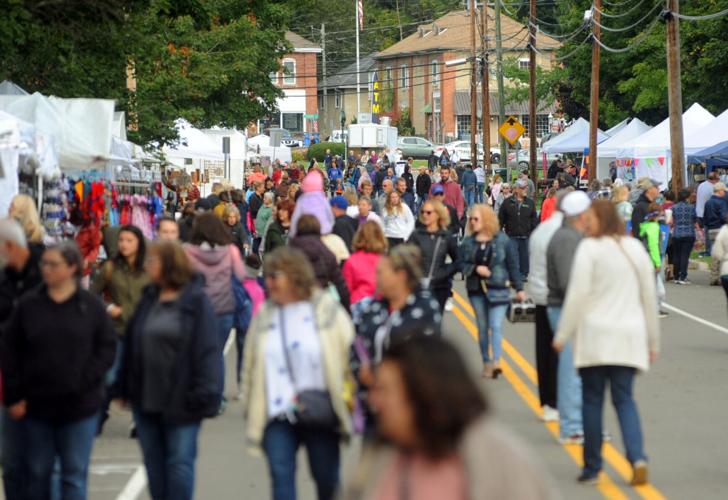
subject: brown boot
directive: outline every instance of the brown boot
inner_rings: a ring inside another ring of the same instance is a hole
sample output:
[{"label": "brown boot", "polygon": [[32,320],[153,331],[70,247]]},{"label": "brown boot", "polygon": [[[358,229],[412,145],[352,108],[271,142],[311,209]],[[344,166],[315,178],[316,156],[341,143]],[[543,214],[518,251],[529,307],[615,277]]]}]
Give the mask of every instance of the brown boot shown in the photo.
[{"label": "brown boot", "polygon": [[483,368],[482,375],[483,378],[493,378],[494,370],[494,366],[492,363],[488,362],[486,363],[485,363]]}]

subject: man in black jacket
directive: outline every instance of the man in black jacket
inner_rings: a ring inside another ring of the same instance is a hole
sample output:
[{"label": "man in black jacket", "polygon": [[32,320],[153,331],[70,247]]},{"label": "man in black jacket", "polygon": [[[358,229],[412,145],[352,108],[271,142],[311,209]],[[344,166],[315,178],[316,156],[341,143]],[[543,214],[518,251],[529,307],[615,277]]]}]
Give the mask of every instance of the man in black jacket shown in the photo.
[{"label": "man in black jacket", "polygon": [[[0,223],[0,260],[6,265],[0,272],[0,335],[4,335],[7,324],[21,297],[41,285],[42,281],[39,264],[43,249],[43,245],[28,245],[22,228],[18,222],[13,219],[2,219]],[[24,498],[24,458],[22,452],[25,445],[25,438],[21,422],[11,419],[5,410],[2,414],[2,438],[0,439],[4,487],[7,498]]]},{"label": "man in black jacket", "polygon": [[522,179],[515,182],[515,191],[514,195],[504,200],[499,212],[499,221],[502,228],[515,244],[519,255],[519,267],[524,280],[528,278],[529,266],[528,241],[531,233],[538,224],[538,216],[534,201],[526,195],[529,183]]},{"label": "man in black jacket", "polygon": [[342,196],[337,196],[331,199],[330,203],[335,219],[334,224],[332,229],[332,233],[340,237],[344,242],[351,253],[352,248],[353,239],[359,225],[355,219],[347,215],[346,211],[348,207],[348,201]]},{"label": "man in black jacket", "polygon": [[634,205],[631,222],[632,222],[632,234],[639,239],[640,231],[640,227],[649,211],[649,205],[654,202],[659,194],[659,189],[660,183],[654,179],[645,178],[638,181],[638,187],[643,190],[640,196]]},{"label": "man in black jacket", "polygon": [[0,325],[9,319],[11,313],[21,296],[42,283],[42,278],[39,266],[40,257],[44,249],[42,245],[28,245],[22,228],[19,223],[12,219],[0,220],[0,261],[5,263],[4,269],[0,270]]},{"label": "man in black jacket", "polygon": [[417,203],[416,207],[418,211],[422,204],[427,198],[432,184],[432,180],[430,176],[426,167],[421,167],[419,171],[418,175],[416,179],[416,185]]}]

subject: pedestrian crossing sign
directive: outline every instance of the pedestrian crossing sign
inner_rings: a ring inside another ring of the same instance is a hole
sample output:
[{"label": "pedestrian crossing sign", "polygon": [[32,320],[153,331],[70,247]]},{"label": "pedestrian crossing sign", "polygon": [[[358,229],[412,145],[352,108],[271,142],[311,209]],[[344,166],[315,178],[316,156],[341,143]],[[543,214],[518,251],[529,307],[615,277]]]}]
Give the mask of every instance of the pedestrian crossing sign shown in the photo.
[{"label": "pedestrian crossing sign", "polygon": [[504,123],[500,126],[498,130],[501,136],[513,146],[524,133],[525,129],[515,116],[509,116]]}]

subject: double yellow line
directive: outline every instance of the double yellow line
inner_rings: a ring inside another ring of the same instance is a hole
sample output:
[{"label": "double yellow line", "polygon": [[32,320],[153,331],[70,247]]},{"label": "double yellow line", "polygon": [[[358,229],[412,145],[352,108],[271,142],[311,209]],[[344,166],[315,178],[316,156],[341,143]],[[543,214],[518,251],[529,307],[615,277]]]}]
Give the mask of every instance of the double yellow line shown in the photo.
[{"label": "double yellow line", "polygon": [[[539,399],[533,391],[521,378],[505,359],[501,359],[501,364],[505,378],[527,405],[538,417],[542,414]],[[602,453],[605,460],[627,484],[631,481],[632,467],[624,456],[610,443],[604,443]],[[477,342],[478,336],[477,328],[471,317],[474,317],[474,311],[468,301],[453,289],[453,297],[457,304],[453,304],[453,313]],[[537,385],[537,373],[533,366],[504,337],[503,342],[503,350],[507,355],[521,370],[531,384]],[[610,499],[620,500],[629,498],[605,471],[602,471],[597,487],[604,497]],[[645,500],[665,500],[664,496],[651,484],[634,487],[635,491]],[[577,465],[583,466],[582,455],[582,447],[578,445],[563,445],[564,449]],[[547,422],[543,424],[553,436],[558,439],[559,435],[558,422]]]}]

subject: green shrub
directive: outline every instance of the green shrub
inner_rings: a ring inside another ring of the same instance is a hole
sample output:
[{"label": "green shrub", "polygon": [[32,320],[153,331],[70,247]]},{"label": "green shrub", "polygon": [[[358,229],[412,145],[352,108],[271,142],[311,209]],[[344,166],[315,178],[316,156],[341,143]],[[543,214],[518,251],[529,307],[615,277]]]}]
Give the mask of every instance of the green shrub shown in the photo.
[{"label": "green shrub", "polygon": [[302,163],[306,162],[307,158],[307,152],[301,149],[293,149],[291,153],[292,155],[292,162],[297,162]]},{"label": "green shrub", "polygon": [[343,157],[345,154],[345,144],[341,143],[325,142],[312,145],[308,148],[307,155],[307,159],[316,158],[318,162],[323,162],[327,149],[330,149],[333,156],[338,155]]}]

